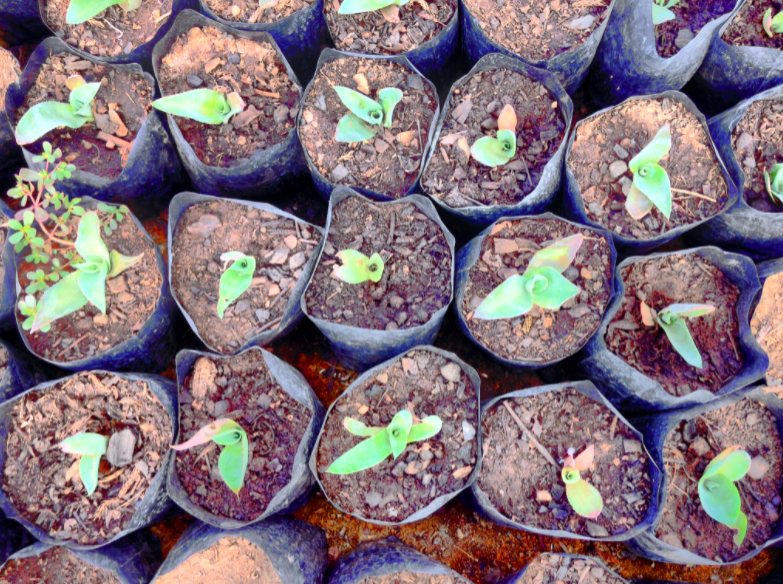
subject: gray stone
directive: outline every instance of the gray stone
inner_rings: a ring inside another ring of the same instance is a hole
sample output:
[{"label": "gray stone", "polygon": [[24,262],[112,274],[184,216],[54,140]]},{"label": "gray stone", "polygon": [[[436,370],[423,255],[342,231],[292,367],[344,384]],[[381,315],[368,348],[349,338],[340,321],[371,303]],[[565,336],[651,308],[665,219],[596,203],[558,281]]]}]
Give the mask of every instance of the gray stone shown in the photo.
[{"label": "gray stone", "polygon": [[339,164],[332,170],[331,175],[332,182],[337,183],[349,176],[350,172],[343,164]]},{"label": "gray stone", "polygon": [[552,495],[554,500],[561,500],[565,492],[564,487],[558,484],[556,484],[551,487],[550,491]]},{"label": "gray stone", "polygon": [[615,144],[613,148],[615,153],[618,157],[618,158],[623,159],[627,158],[629,156],[629,152],[621,146],[619,144]]},{"label": "gray stone", "polygon": [[696,419],[691,419],[684,425],[682,435],[685,442],[690,443],[694,441],[698,435],[697,430]]},{"label": "gray stone", "polygon": [[747,156],[743,161],[743,165],[750,168],[754,168],[756,167],[756,163],[755,159],[751,156]]},{"label": "gray stone", "polygon": [[196,87],[200,87],[204,83],[202,79],[199,77],[195,75],[188,75],[187,77],[187,81],[190,86],[195,88]]},{"label": "gray stone", "polygon": [[430,450],[424,450],[419,453],[419,458],[424,461],[431,460],[434,458],[434,453]]},{"label": "gray stone", "polygon": [[699,437],[699,438],[692,442],[689,449],[699,456],[704,456],[710,452],[711,448],[709,444],[703,437]]},{"label": "gray stone", "polygon": [[576,280],[579,276],[579,272],[577,268],[573,266],[569,266],[564,272],[563,274],[566,279],[572,282]]},{"label": "gray stone", "polygon": [[463,419],[462,425],[463,435],[464,441],[468,442],[474,438],[476,434],[476,430],[475,430],[474,426],[467,421]]},{"label": "gray stone", "polygon": [[411,75],[407,75],[407,84],[409,88],[415,90],[424,91],[424,85],[422,80],[420,76],[413,74],[409,74]]},{"label": "gray stone", "polygon": [[624,451],[626,454],[633,453],[643,453],[643,447],[641,442],[637,440],[628,439],[624,439],[623,444],[624,442]]},{"label": "gray stone", "polygon": [[632,504],[642,499],[642,497],[637,493],[623,493],[622,496],[625,499],[628,504]]},{"label": "gray stone", "polygon": [[605,528],[593,522],[587,521],[586,524],[590,536],[595,537],[609,537],[609,532]]},{"label": "gray stone", "polygon": [[623,195],[627,197],[629,195],[633,182],[628,176],[621,176],[618,182],[620,183],[622,189]]},{"label": "gray stone", "polygon": [[267,463],[267,468],[273,472],[276,473],[281,471],[283,467],[278,458],[275,458]]},{"label": "gray stone", "polygon": [[610,175],[613,179],[616,179],[624,174],[628,169],[628,167],[626,163],[620,160],[618,160],[609,165],[609,169]]},{"label": "gray stone", "polygon": [[263,323],[269,320],[270,316],[270,311],[266,309],[259,309],[255,311],[256,316],[260,323]]},{"label": "gray stone", "polygon": [[584,30],[589,29],[595,20],[595,16],[591,15],[587,15],[572,20],[565,25],[570,28],[576,30]]},{"label": "gray stone", "polygon": [[271,397],[267,394],[263,394],[258,398],[257,402],[261,408],[269,408],[272,402],[272,401]]},{"label": "gray stone", "polygon": [[191,234],[198,235],[206,239],[221,223],[217,216],[208,214],[202,216],[195,222],[187,226],[187,231]]},{"label": "gray stone", "polygon": [[389,302],[392,307],[396,309],[399,309],[404,303],[404,299],[400,297],[395,295],[390,298]]},{"label": "gray stone", "polygon": [[273,114],[273,118],[276,124],[281,124],[285,123],[288,118],[289,114],[289,108],[284,105],[280,105],[275,109]]},{"label": "gray stone", "polygon": [[234,308],[234,312],[235,314],[239,314],[246,311],[250,308],[250,303],[246,300],[241,300],[236,303],[236,304]]},{"label": "gray stone", "polygon": [[744,131],[737,140],[736,147],[737,150],[740,151],[746,150],[748,147],[752,145],[754,141],[751,135]]},{"label": "gray stone", "polygon": [[397,463],[397,464],[392,471],[391,474],[396,477],[401,477],[404,475],[405,469],[407,466],[406,462],[401,461]]},{"label": "gray stone", "polygon": [[453,362],[449,362],[441,367],[440,371],[444,378],[445,378],[449,381],[456,383],[460,381],[461,377],[461,368],[457,363]]},{"label": "gray stone", "polygon": [[673,547],[678,548],[683,548],[682,542],[680,538],[676,532],[669,532],[661,537],[661,540],[665,543]]},{"label": "gray stone", "polygon": [[136,441],[136,437],[130,429],[126,429],[118,433],[112,434],[107,448],[106,457],[109,463],[116,467],[126,466],[132,462],[133,455]]},{"label": "gray stone", "polygon": [[765,458],[759,455],[753,458],[751,462],[748,474],[752,479],[757,480],[761,479],[766,473],[769,469],[770,465]]},{"label": "gray stone", "polygon": [[569,515],[568,511],[564,509],[559,508],[555,508],[551,510],[553,515],[556,519],[563,521],[567,519]]},{"label": "gray stone", "polygon": [[757,414],[753,413],[750,413],[746,418],[746,423],[748,426],[752,426],[756,424],[758,422],[758,418]]},{"label": "gray stone", "polygon": [[597,216],[604,214],[604,210],[599,202],[594,201],[588,204],[588,210],[592,213]]},{"label": "gray stone", "polygon": [[581,304],[573,308],[568,311],[568,313],[572,318],[577,319],[582,317],[590,313],[591,311],[589,306]]},{"label": "gray stone", "polygon": [[378,507],[384,499],[381,494],[375,491],[371,491],[365,495],[366,504],[372,508]]},{"label": "gray stone", "polygon": [[675,40],[675,45],[680,49],[682,49],[688,44],[692,41],[695,36],[693,32],[689,29],[680,29],[677,36]]},{"label": "gray stone", "polygon": [[237,53],[232,53],[228,58],[228,62],[232,64],[239,64],[241,60],[241,56]]},{"label": "gray stone", "polygon": [[227,400],[221,400],[216,402],[215,401],[213,415],[216,417],[222,416],[224,414],[228,411],[229,403]]}]

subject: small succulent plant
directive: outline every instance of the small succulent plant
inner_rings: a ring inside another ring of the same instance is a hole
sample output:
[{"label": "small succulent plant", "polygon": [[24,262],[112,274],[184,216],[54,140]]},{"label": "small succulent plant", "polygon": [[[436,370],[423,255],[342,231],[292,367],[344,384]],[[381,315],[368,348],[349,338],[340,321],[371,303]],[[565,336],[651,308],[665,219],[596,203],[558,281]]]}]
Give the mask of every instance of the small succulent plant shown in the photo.
[{"label": "small succulent plant", "polygon": [[237,92],[226,94],[211,89],[201,88],[169,96],[163,97],[153,102],[152,106],[160,111],[208,124],[216,125],[228,123],[234,115],[243,111],[247,105]]},{"label": "small succulent plant", "polygon": [[633,175],[633,182],[624,207],[634,219],[641,220],[652,210],[653,206],[657,207],[666,218],[670,217],[672,205],[671,188],[670,182],[667,172],[657,163],[670,152],[671,144],[671,137],[670,128],[668,124],[659,129],[656,135],[629,163],[629,168]]},{"label": "small succulent plant", "polygon": [[395,23],[399,22],[399,18],[400,6],[408,4],[411,0],[344,0],[338,10],[338,14],[355,14],[379,10],[385,19],[390,22]]},{"label": "small succulent plant", "polygon": [[392,126],[393,113],[396,106],[403,98],[403,92],[397,88],[384,88],[377,92],[378,101],[347,87],[335,86],[334,89],[341,101],[346,107],[351,112],[342,117],[338,123],[335,135],[336,142],[363,142],[375,136],[382,126],[388,128]]},{"label": "small succulent plant", "polygon": [[764,172],[765,183],[767,192],[774,203],[779,204],[783,204],[783,163],[779,163],[774,165],[769,169]]},{"label": "small succulent plant", "polygon": [[117,5],[126,12],[132,11],[140,7],[143,0],[71,0],[66,14],[66,24],[79,24],[93,18],[113,5]]},{"label": "small succulent plant", "polygon": [[[238,299],[249,287],[252,281],[256,266],[256,261],[254,257],[246,255],[238,251],[233,251],[222,254],[220,258],[224,266],[224,270],[219,283],[219,298],[217,306],[217,314],[222,320],[226,309]],[[227,266],[230,261],[231,265]]]},{"label": "small succulent plant", "polygon": [[369,280],[375,283],[379,282],[383,276],[384,264],[383,260],[378,253],[374,253],[369,258],[365,255],[355,250],[348,249],[339,251],[336,255],[342,262],[341,266],[335,265],[333,269],[333,273],[337,278],[346,283],[353,284],[360,284]]},{"label": "small succulent plant", "polygon": [[501,166],[513,159],[516,153],[516,133],[517,118],[513,106],[506,104],[497,119],[498,129],[496,138],[485,136],[477,140],[470,149],[471,156],[477,161],[485,166],[494,167]]},{"label": "small succulent plant", "polygon": [[511,276],[493,290],[474,311],[474,318],[490,320],[497,319],[514,318],[525,314],[531,310],[534,304],[544,309],[557,310],[567,301],[579,293],[579,288],[561,275],[571,264],[583,242],[584,238],[581,234],[576,234],[558,241],[539,251],[532,257],[524,273]]},{"label": "small succulent plant", "polygon": [[715,310],[714,306],[706,304],[672,304],[657,313],[643,301],[640,305],[641,318],[644,325],[650,327],[660,326],[663,330],[673,347],[691,367],[703,368],[702,358],[686,324],[685,318],[694,318],[711,313]]},{"label": "small succulent plant", "polygon": [[747,526],[747,516],[742,512],[740,495],[734,483],[744,477],[750,469],[751,459],[749,454],[738,446],[731,446],[712,459],[705,469],[698,483],[698,493],[701,504],[706,513],[715,520],[735,530],[734,542],[737,547],[741,546],[746,534]]},{"label": "small succulent plant", "polygon": [[582,478],[580,473],[589,469],[593,462],[596,448],[591,444],[579,455],[573,459],[574,449],[570,447],[561,472],[561,476],[566,486],[566,495],[569,503],[578,515],[588,518],[597,518],[603,510],[603,500],[598,490]]},{"label": "small succulent plant", "polygon": [[206,443],[210,440],[224,447],[218,459],[218,470],[225,483],[237,496],[243,485],[246,471],[248,466],[249,446],[247,435],[240,425],[231,419],[219,419],[201,428],[192,438],[180,445],[172,445],[171,448],[177,451],[183,451]]},{"label": "small succulent plant", "polygon": [[762,17],[762,22],[764,30],[769,37],[773,37],[777,33],[783,33],[783,10],[782,10],[773,16],[772,7],[769,7]]},{"label": "small succulent plant", "polygon": [[64,440],[58,445],[63,452],[80,456],[79,467],[80,477],[89,497],[94,493],[98,483],[98,475],[101,456],[106,454],[109,439],[101,434],[85,432],[74,435]]},{"label": "small succulent plant", "polygon": [[679,3],[682,0],[652,0],[652,17],[654,25],[658,25],[664,22],[675,19],[676,15],[669,9]]},{"label": "small succulent plant", "polygon": [[344,418],[343,425],[351,433],[358,436],[364,436],[369,437],[342,455],[330,465],[326,472],[333,474],[349,474],[368,469],[382,462],[391,454],[395,461],[404,450],[407,444],[428,439],[439,433],[442,427],[442,420],[437,416],[427,416],[414,425],[414,417],[409,410],[402,410],[394,416],[389,425],[384,428],[378,427],[368,427],[363,423],[349,417]]},{"label": "small succulent plant", "polygon": [[86,123],[94,121],[92,109],[94,99],[101,86],[99,82],[87,83],[79,74],[66,79],[66,85],[70,90],[69,103],[51,102],[42,102],[35,105],[26,112],[19,121],[15,130],[15,137],[18,144],[23,145],[31,144],[56,128],[65,127],[76,129],[80,128]]}]

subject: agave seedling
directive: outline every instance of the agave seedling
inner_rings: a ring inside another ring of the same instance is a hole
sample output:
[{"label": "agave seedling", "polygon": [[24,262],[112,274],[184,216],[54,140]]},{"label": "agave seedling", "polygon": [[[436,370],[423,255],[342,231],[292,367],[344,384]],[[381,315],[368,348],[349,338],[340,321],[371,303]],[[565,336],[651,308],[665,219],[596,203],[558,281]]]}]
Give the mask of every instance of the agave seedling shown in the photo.
[{"label": "agave seedling", "polygon": [[506,104],[497,119],[498,129],[496,138],[485,136],[476,141],[471,148],[470,152],[472,157],[481,164],[492,167],[502,166],[507,163],[516,155],[516,132],[517,118],[513,106]]},{"label": "agave seedling", "polygon": [[342,102],[351,112],[342,117],[338,123],[334,139],[339,142],[363,142],[375,136],[382,126],[390,128],[395,107],[403,99],[403,92],[397,88],[385,88],[378,91],[378,102],[363,94],[346,87],[335,86],[334,89]]},{"label": "agave seedling", "polygon": [[71,0],[66,15],[66,23],[74,25],[82,23],[96,16],[113,5],[117,5],[126,12],[132,11],[140,7],[142,0]]},{"label": "agave seedling", "polygon": [[224,447],[218,461],[218,470],[225,483],[237,496],[243,485],[248,464],[249,448],[247,435],[240,425],[230,419],[218,419],[202,428],[191,438],[183,444],[170,446],[177,451],[183,451],[211,441]]},{"label": "agave seedling", "polygon": [[375,283],[379,282],[382,278],[384,267],[384,261],[378,253],[374,253],[369,258],[365,255],[355,250],[347,249],[338,252],[336,256],[342,261],[343,265],[339,266],[335,265],[333,271],[334,276],[344,282],[351,284],[360,284],[369,280]]},{"label": "agave seedling", "polygon": [[102,455],[106,454],[109,439],[101,434],[84,432],[73,436],[64,440],[58,445],[63,452],[80,456],[79,467],[80,476],[88,495],[92,495],[97,487],[100,459]]},{"label": "agave seedling", "polygon": [[764,174],[766,189],[773,202],[777,204],[783,204],[783,163],[779,163],[772,166],[769,170],[765,170]]},{"label": "agave seedling", "polygon": [[202,88],[161,98],[153,102],[152,106],[159,110],[170,114],[188,118],[203,123],[215,125],[228,123],[234,115],[243,111],[247,105],[237,92],[226,94],[210,89]]},{"label": "agave seedling", "polygon": [[734,542],[737,547],[741,546],[746,534],[747,526],[747,517],[741,509],[741,501],[739,493],[734,483],[744,477],[750,469],[751,457],[746,451],[740,450],[738,446],[733,446],[726,449],[710,461],[698,482],[698,492],[700,501],[703,508],[710,517],[736,531]]},{"label": "agave seedling", "polygon": [[69,103],[51,102],[44,102],[36,104],[27,111],[19,121],[15,130],[15,137],[18,144],[25,145],[33,143],[51,131],[59,127],[80,128],[86,123],[94,121],[92,109],[94,99],[101,86],[100,82],[88,83],[78,74],[67,79],[66,84],[70,90]]},{"label": "agave seedling", "polygon": [[567,301],[579,294],[579,289],[562,275],[572,262],[583,242],[584,238],[581,234],[576,234],[558,241],[539,251],[532,257],[523,275],[513,275],[491,291],[474,312],[474,317],[480,319],[495,319],[514,318],[525,314],[531,310],[534,304],[544,309],[557,310]]},{"label": "agave seedling", "polygon": [[404,450],[407,444],[428,439],[438,434],[442,427],[442,420],[437,416],[428,416],[413,424],[413,415],[407,410],[402,410],[395,415],[386,428],[376,427],[368,427],[363,423],[349,417],[344,418],[343,425],[353,435],[369,437],[342,455],[330,465],[326,472],[333,474],[349,474],[368,469],[382,462],[391,454],[395,461]]},{"label": "agave seedling", "polygon": [[714,306],[706,304],[672,304],[657,313],[645,303],[641,301],[640,308],[641,318],[644,325],[650,327],[661,326],[672,346],[692,367],[703,368],[702,358],[695,344],[685,321],[686,318],[694,318],[711,313],[715,310]]},{"label": "agave seedling", "polygon": [[591,444],[579,455],[574,460],[573,455],[575,450],[570,447],[561,472],[561,476],[566,486],[566,496],[574,511],[581,516],[588,518],[597,518],[603,510],[603,500],[598,490],[583,479],[580,473],[589,469],[594,459],[595,447]]},{"label": "agave seedling", "polygon": [[379,10],[383,16],[388,22],[395,23],[399,22],[400,6],[406,5],[411,0],[344,0],[337,12],[340,14],[355,14]]},{"label": "agave seedling", "polygon": [[651,142],[629,162],[629,168],[633,174],[633,182],[624,207],[634,219],[641,220],[652,210],[653,206],[657,207],[668,220],[671,213],[672,202],[670,181],[667,172],[657,163],[670,152],[671,144],[671,137],[670,128],[668,124],[661,128]]},{"label": "agave seedling", "polygon": [[767,35],[772,38],[775,33],[783,33],[783,11],[778,12],[773,18],[772,7],[769,7],[763,16],[762,21],[763,27]]},{"label": "agave seedling", "polygon": [[[255,258],[236,251],[223,253],[220,258],[224,265],[224,271],[220,278],[219,289],[219,298],[217,308],[218,316],[222,319],[226,309],[242,295],[250,286],[256,266]],[[226,268],[227,262],[232,262],[230,266]]]},{"label": "agave seedling", "polygon": [[652,17],[654,25],[658,25],[664,22],[675,19],[676,15],[669,9],[679,3],[682,0],[652,0]]}]

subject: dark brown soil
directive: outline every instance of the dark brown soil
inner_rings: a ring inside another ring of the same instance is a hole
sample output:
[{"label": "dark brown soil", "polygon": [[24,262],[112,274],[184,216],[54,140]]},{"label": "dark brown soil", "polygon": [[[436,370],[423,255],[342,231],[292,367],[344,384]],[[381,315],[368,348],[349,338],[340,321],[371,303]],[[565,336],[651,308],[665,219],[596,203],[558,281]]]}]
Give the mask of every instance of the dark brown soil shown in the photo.
[{"label": "dark brown soil", "polygon": [[[477,451],[476,429],[478,425],[477,390],[461,368],[458,382],[448,381],[442,372],[445,366],[450,377],[455,364],[444,357],[424,350],[415,350],[409,352],[375,377],[338,399],[333,410],[326,420],[318,447],[317,465],[319,478],[328,497],[343,509],[366,518],[391,522],[402,521],[426,506],[439,496],[455,492],[464,486],[476,463]],[[399,411],[406,408],[419,418],[437,414],[443,422],[442,431],[429,440],[411,443],[396,460],[390,457],[368,470],[346,475],[326,474],[326,469],[339,457],[364,439],[346,431],[342,422],[346,415],[373,427],[386,426]]]},{"label": "dark brown soil", "polygon": [[[81,545],[103,544],[121,532],[130,520],[165,458],[172,440],[172,424],[165,409],[144,382],[124,380],[111,374],[85,372],[44,390],[39,390],[21,399],[11,411],[12,423],[6,446],[7,451],[2,486],[10,501],[23,517],[57,539]],[[109,436],[129,428],[136,438],[132,463],[116,469],[102,456],[98,487],[89,498],[79,477],[79,456],[63,453],[57,446],[62,440],[82,432],[93,432]]]},{"label": "dark brown soil", "polygon": [[[470,331],[482,345],[501,357],[512,361],[547,362],[560,359],[575,353],[597,330],[608,303],[611,289],[611,254],[608,242],[591,231],[556,220],[523,219],[498,223],[493,229],[493,233],[484,239],[478,261],[470,270],[464,297],[460,309]],[[509,277],[515,274],[522,275],[535,252],[559,240],[577,233],[584,234],[585,240],[571,265],[564,273],[565,277],[581,289],[579,295],[568,301],[557,311],[546,310],[534,305],[527,314],[513,319],[486,320],[472,319],[473,312],[488,294]]]},{"label": "dark brown soil", "polygon": [[702,28],[717,18],[733,10],[737,0],[684,0],[670,8],[676,17],[659,25],[654,26],[656,41],[656,48],[660,57],[667,58],[676,54],[690,42]]},{"label": "dark brown soil", "polygon": [[[392,330],[409,328],[422,325],[429,321],[433,314],[450,303],[452,292],[452,265],[451,252],[444,234],[440,227],[411,204],[403,202],[378,206],[357,197],[348,197],[334,208],[330,232],[321,257],[305,295],[307,310],[310,315],[331,322],[373,330]],[[384,260],[383,276],[377,284],[370,281],[360,284],[346,284],[332,275],[334,268],[343,264],[335,255],[343,249],[356,249],[369,257],[378,252]]]},{"label": "dark brown soil", "polygon": [[287,17],[294,13],[308,8],[315,0],[268,0],[257,2],[253,2],[246,0],[205,0],[205,5],[222,19],[232,22],[245,23],[272,23]]},{"label": "dark brown soil", "polygon": [[[291,291],[302,276],[304,267],[312,255],[320,237],[310,226],[298,224],[289,219],[235,202],[226,200],[200,203],[188,207],[178,223],[172,246],[172,288],[175,295],[193,320],[200,335],[213,349],[223,353],[234,352],[253,336],[267,330],[275,330],[279,325],[284,311],[291,298]],[[225,311],[223,320],[216,315],[220,278],[223,272],[221,255],[230,251],[240,251],[256,258],[255,282]]]},{"label": "dark brown soil", "polygon": [[595,519],[587,519],[575,513],[565,495],[565,486],[561,477],[562,466],[553,466],[531,443],[502,403],[498,403],[483,417],[484,453],[479,485],[502,515],[532,528],[566,531],[581,535],[599,537],[622,534],[642,521],[649,505],[652,491],[648,469],[648,459],[636,435],[606,407],[571,388],[561,391],[544,393],[528,398],[512,400],[515,413],[556,461],[560,463],[567,457],[569,448],[573,448],[577,456],[590,444],[595,445],[595,460],[589,471],[583,472],[582,477],[600,492],[604,503],[603,512]]},{"label": "dark brown soil", "polygon": [[[155,311],[161,291],[162,278],[156,262],[154,245],[136,225],[131,216],[125,216],[111,236],[102,233],[103,240],[110,251],[115,250],[124,255],[133,256],[144,254],[140,262],[117,277],[106,280],[106,315],[102,314],[98,308],[90,303],[83,308],[53,322],[48,332],[24,333],[35,355],[59,362],[71,362],[104,352],[133,337]],[[30,262],[22,261],[16,270],[23,290],[29,283],[27,274],[41,267]],[[78,217],[74,217],[67,223],[71,228],[71,233],[75,233],[78,226]],[[25,320],[17,308],[17,319]],[[99,211],[98,215],[103,220],[105,214]]]},{"label": "dark brown soil", "polygon": [[736,16],[732,20],[722,36],[724,42],[737,46],[751,46],[766,47],[776,49],[783,49],[783,34],[775,34],[770,38],[763,29],[763,16],[767,9],[772,8],[772,15],[778,14],[783,8],[783,2],[779,0],[747,0]]},{"label": "dark brown soil", "polygon": [[[781,513],[781,497],[783,485],[783,452],[775,418],[762,404],[751,399],[745,399],[680,424],[667,436],[664,446],[668,491],[661,517],[655,529],[655,536],[676,547],[682,547],[703,557],[725,562],[734,560],[766,542],[772,534]],[[735,531],[709,517],[700,505],[697,484],[709,461],[725,449],[737,444],[752,457],[760,457],[770,466],[760,479],[755,479],[749,474],[736,485],[741,495],[742,510],[748,517],[747,535],[741,547],[737,548],[733,542]]]},{"label": "dark brown soil", "polygon": [[8,352],[4,346],[0,346],[0,381],[4,378],[6,373],[9,359],[7,358],[9,357]]},{"label": "dark brown soil", "polygon": [[[0,250],[4,246],[7,233],[7,229],[3,228],[0,228]],[[5,269],[1,255],[0,258],[0,283],[2,283],[4,279],[5,275]]]},{"label": "dark brown soil", "polygon": [[227,168],[243,162],[259,149],[265,149],[283,141],[293,129],[299,105],[300,91],[289,77],[279,55],[269,43],[252,41],[223,33],[215,27],[195,27],[179,36],[162,60],[158,71],[162,94],[169,95],[183,93],[199,87],[209,88],[226,93],[238,92],[246,104],[245,110],[234,116],[228,124],[211,125],[176,116],[178,127],[201,161],[206,165]]},{"label": "dark brown soil", "polygon": [[0,111],[4,110],[5,104],[5,97],[7,88],[13,83],[17,81],[21,73],[18,62],[10,52],[0,47]]},{"label": "dark brown soil", "polygon": [[[403,196],[416,180],[422,163],[430,129],[434,121],[439,99],[423,78],[410,72],[408,68],[390,61],[350,57],[328,62],[317,72],[303,107],[300,135],[302,144],[316,168],[331,182],[344,186],[358,186],[394,198]],[[381,128],[374,138],[362,143],[342,143],[334,140],[337,123],[349,111],[339,99],[333,87],[342,86],[357,90],[360,86],[357,79],[368,84],[370,97],[376,99],[378,90],[389,87],[397,87],[403,91],[404,97],[394,110],[392,128]]]},{"label": "dark brown soil", "polygon": [[[130,151],[124,143],[132,144],[147,117],[153,97],[153,88],[144,77],[82,60],[78,56],[65,53],[50,56],[42,66],[35,83],[27,94],[24,104],[17,112],[16,124],[26,111],[36,104],[49,101],[68,102],[70,91],[66,86],[67,77],[80,74],[87,82],[103,82],[95,98],[93,112],[95,119],[76,130],[63,127],[50,132],[34,143],[24,147],[32,152],[40,155],[43,142],[49,141],[55,148],[62,148],[64,160],[74,164],[78,170],[92,173],[112,181],[120,176]],[[101,131],[116,138],[118,146],[98,137]],[[117,123],[111,110],[115,112],[123,126]]]},{"label": "dark brown soil", "polygon": [[[697,118],[678,102],[667,98],[630,101],[587,120],[579,127],[567,162],[577,181],[589,219],[622,236],[642,240],[650,239],[681,225],[688,225],[717,214],[725,205],[728,199],[727,188],[717,159],[706,131]],[[634,220],[624,208],[627,193],[630,189],[633,177],[626,164],[650,142],[662,126],[670,123],[672,139],[671,151],[658,163],[667,171],[672,189],[672,210],[669,221],[656,207],[641,221]],[[610,165],[620,161],[626,169],[614,179]],[[692,193],[677,192],[673,189],[687,190]]]},{"label": "dark brown soil", "polygon": [[92,19],[77,25],[68,25],[65,21],[69,0],[43,0],[43,14],[47,25],[61,38],[67,43],[95,56],[106,57],[115,57],[129,54],[144,43],[151,41],[159,29],[169,19],[174,0],[144,0],[139,8],[127,13],[118,6],[112,6]]},{"label": "dark brown soil", "polygon": [[119,580],[113,573],[93,566],[77,557],[70,551],[62,547],[54,547],[37,556],[16,560],[10,560],[0,573],[0,584],[58,584],[64,582],[79,582],[79,584],[120,584]]},{"label": "dark brown soil", "polygon": [[[476,73],[468,83],[453,93],[435,153],[422,178],[422,184],[427,192],[452,207],[505,204],[510,205],[518,203],[537,186],[544,168],[564,139],[565,123],[556,101],[543,85],[521,74],[505,69]],[[493,168],[480,164],[470,156],[469,147],[484,135],[495,137],[497,130],[497,117],[506,104],[513,105],[517,118],[517,151],[514,159],[500,167]]]},{"label": "dark brown soil", "polygon": [[205,446],[177,453],[176,468],[180,481],[192,502],[213,514],[241,521],[252,521],[263,513],[274,496],[290,482],[294,458],[312,414],[308,409],[284,392],[268,370],[260,349],[253,349],[241,356],[210,359],[202,356],[195,362],[180,392],[181,443],[189,439],[201,428],[218,418],[231,418],[241,425],[248,435],[250,454],[244,485],[237,497],[219,476],[218,463],[221,448],[211,442]]},{"label": "dark brown soil", "polygon": [[599,0],[512,0],[500,3],[490,0],[465,0],[465,6],[477,20],[485,33],[490,39],[513,53],[531,61],[541,61],[550,59],[559,54],[582,45],[604,19],[610,2]]},{"label": "dark brown soil", "polygon": [[363,580],[356,584],[471,584],[463,578],[449,575],[434,575],[423,573],[415,573],[408,570],[394,574],[382,576],[375,576]]},{"label": "dark brown soil", "polygon": [[524,574],[518,584],[581,584],[585,583],[594,584],[626,584],[626,581],[609,573],[590,559],[572,558],[545,553],[538,556],[527,566]]},{"label": "dark brown soil", "polygon": [[399,23],[391,23],[386,20],[379,10],[356,14],[337,14],[343,0],[324,0],[324,14],[336,47],[340,50],[374,54],[397,54],[413,50],[436,37],[450,22],[457,12],[457,0],[435,0],[428,2],[414,0],[399,8]]},{"label": "dark brown soil", "polygon": [[783,102],[775,100],[761,100],[750,105],[732,133],[732,145],[737,161],[746,177],[743,194],[747,203],[758,211],[776,213],[783,212],[783,203],[777,202],[767,193],[763,171],[768,170],[774,165],[783,161]]},{"label": "dark brown soil", "polygon": [[[638,262],[624,268],[621,275],[625,290],[622,306],[608,327],[605,339],[608,349],[638,371],[660,383],[666,391],[675,396],[683,396],[700,389],[716,393],[741,369],[744,361],[740,352],[737,307],[740,291],[710,262],[694,254],[683,256],[676,255]],[[717,307],[712,313],[687,321],[688,328],[702,357],[703,369],[692,367],[675,351],[662,329],[643,326],[640,314],[640,299],[657,312],[674,303],[705,303]]]}]

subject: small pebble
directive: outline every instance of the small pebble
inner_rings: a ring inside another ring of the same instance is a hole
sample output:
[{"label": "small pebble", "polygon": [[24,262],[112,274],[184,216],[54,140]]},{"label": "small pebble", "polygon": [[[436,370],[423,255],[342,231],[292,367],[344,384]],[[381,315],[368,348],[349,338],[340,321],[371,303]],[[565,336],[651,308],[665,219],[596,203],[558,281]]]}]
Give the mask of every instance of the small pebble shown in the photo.
[{"label": "small pebble", "polygon": [[187,79],[188,84],[192,87],[200,87],[204,83],[202,79],[199,77],[195,75],[189,75],[188,74]]},{"label": "small pebble", "polygon": [[240,54],[236,53],[232,53],[228,58],[229,63],[235,64],[239,64],[241,60]]}]

